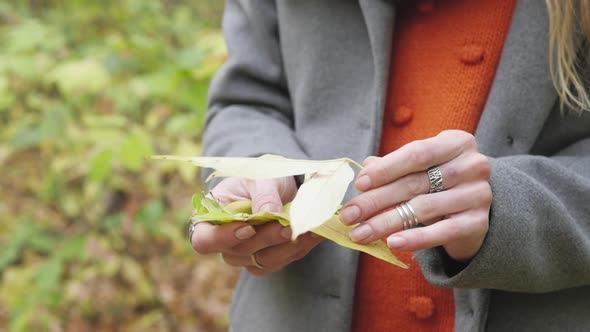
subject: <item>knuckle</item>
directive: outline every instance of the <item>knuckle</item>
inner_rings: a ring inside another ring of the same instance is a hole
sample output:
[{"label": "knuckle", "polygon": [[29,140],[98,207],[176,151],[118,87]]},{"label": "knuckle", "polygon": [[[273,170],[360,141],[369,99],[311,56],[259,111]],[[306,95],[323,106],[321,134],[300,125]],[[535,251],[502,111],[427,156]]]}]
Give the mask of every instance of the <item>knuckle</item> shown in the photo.
[{"label": "knuckle", "polygon": [[429,188],[429,183],[428,176],[421,173],[406,177],[404,184],[406,191],[413,197],[423,194],[427,192]]},{"label": "knuckle", "polygon": [[487,215],[487,213],[482,213],[481,216],[476,217],[474,220],[475,225],[478,230],[480,235],[487,233],[489,229],[489,219]]},{"label": "knuckle", "polygon": [[449,135],[451,135],[463,145],[469,147],[476,147],[477,145],[476,140],[474,135],[465,131],[459,130],[449,130]]},{"label": "knuckle", "polygon": [[452,240],[464,238],[468,237],[468,233],[466,228],[459,222],[451,222],[453,223],[448,223],[446,226],[446,231],[448,238],[448,240]]},{"label": "knuckle", "polygon": [[411,234],[412,239],[411,242],[415,243],[416,247],[424,247],[424,246],[427,242],[427,237],[423,229],[413,229],[412,236]]},{"label": "knuckle", "polygon": [[261,207],[267,204],[271,203],[275,203],[276,199],[276,195],[272,193],[262,192],[264,193],[256,193],[252,198],[253,203],[258,207]]},{"label": "knuckle", "polygon": [[479,177],[484,179],[489,180],[489,179],[491,175],[491,164],[489,160],[485,155],[481,154],[477,154],[475,158],[474,164],[474,168],[478,170],[478,175]]},{"label": "knuckle", "polygon": [[414,199],[410,203],[414,208],[419,207],[420,211],[417,211],[419,217],[426,219],[431,219],[437,216],[437,206],[433,200],[423,196],[419,196]]},{"label": "knuckle", "polygon": [[378,202],[376,195],[372,193],[367,193],[361,195],[357,197],[356,205],[358,206],[361,211],[361,215],[369,215],[378,210],[379,205]]},{"label": "knuckle", "polygon": [[480,188],[478,188],[478,192],[480,197],[481,204],[485,206],[489,206],[491,204],[493,197],[493,195],[490,184],[487,182],[481,182]]},{"label": "knuckle", "polygon": [[377,183],[384,183],[388,182],[389,174],[389,168],[383,163],[375,163],[367,167],[368,168],[367,173],[371,179],[372,180],[373,180]]},{"label": "knuckle", "polygon": [[[448,182],[450,178],[451,179],[457,179],[459,176],[459,172],[456,165],[447,164],[441,171],[443,172],[443,176],[444,182]],[[447,187],[447,183],[444,183],[445,188]]]},{"label": "knuckle", "polygon": [[371,234],[375,237],[379,237],[385,234],[391,233],[393,231],[397,229],[401,229],[401,224],[398,220],[399,216],[395,209],[376,216],[367,221],[365,224],[369,226],[372,230]]},{"label": "knuckle", "polygon": [[221,255],[221,256],[224,263],[231,266],[240,266],[232,259],[233,258],[224,254]]},{"label": "knuckle", "polygon": [[191,242],[193,248],[197,253],[202,254],[204,255],[213,253],[213,251],[207,243],[196,234],[194,234],[192,239]]},{"label": "knuckle", "polygon": [[431,166],[432,160],[432,155],[429,151],[429,148],[417,142],[413,142],[408,145],[408,161],[413,164],[421,168],[426,168]]},{"label": "knuckle", "polygon": [[295,254],[291,256],[291,261],[297,261],[302,259],[306,256],[308,251],[305,249],[299,249],[299,250],[295,252]]}]

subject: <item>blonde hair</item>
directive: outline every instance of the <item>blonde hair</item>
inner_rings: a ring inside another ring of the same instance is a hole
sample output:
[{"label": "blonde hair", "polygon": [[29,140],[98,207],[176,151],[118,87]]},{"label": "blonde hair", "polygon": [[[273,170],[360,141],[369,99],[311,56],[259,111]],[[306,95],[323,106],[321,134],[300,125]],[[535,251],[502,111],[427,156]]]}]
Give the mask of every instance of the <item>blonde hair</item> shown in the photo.
[{"label": "blonde hair", "polygon": [[[588,65],[588,51],[587,42],[590,38],[590,0],[546,0],[549,14],[550,30],[550,59],[551,75],[560,100],[562,109],[565,106],[576,111],[590,111],[590,96],[586,88],[588,82],[584,75],[585,66]],[[580,39],[580,34],[584,37]]]}]

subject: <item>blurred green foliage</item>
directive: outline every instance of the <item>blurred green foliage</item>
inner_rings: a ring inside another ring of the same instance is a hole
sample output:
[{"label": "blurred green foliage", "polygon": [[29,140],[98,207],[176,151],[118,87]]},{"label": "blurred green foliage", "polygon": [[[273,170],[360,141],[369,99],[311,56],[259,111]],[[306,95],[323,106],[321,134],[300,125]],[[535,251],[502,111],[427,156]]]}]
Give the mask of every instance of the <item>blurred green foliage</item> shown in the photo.
[{"label": "blurred green foliage", "polygon": [[195,256],[186,239],[185,223],[190,213],[190,196],[197,190],[196,169],[190,165],[163,164],[146,161],[145,157],[153,153],[197,155],[206,105],[206,93],[211,76],[224,60],[226,53],[219,25],[223,2],[212,0],[185,1],[179,0],[5,0],[0,3],[0,330],[18,331],[223,331],[227,325],[227,305],[236,273],[213,258]]}]

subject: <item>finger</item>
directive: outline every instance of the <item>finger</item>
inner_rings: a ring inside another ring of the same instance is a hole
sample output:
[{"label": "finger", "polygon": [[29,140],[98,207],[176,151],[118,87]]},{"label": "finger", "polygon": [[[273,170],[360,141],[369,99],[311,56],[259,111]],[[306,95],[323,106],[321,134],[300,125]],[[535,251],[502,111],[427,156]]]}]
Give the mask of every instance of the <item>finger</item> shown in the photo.
[{"label": "finger", "polygon": [[[414,212],[420,223],[428,225],[444,216],[471,209],[488,208],[491,204],[492,196],[490,187],[487,182],[478,182],[458,186],[452,189],[442,192],[418,196],[410,200],[408,203],[413,208]],[[382,238],[390,234],[403,230],[403,221],[397,209],[390,209],[369,219],[350,232],[349,237],[354,241],[360,243],[368,243],[377,239]]]},{"label": "finger", "polygon": [[[430,187],[430,182],[426,171],[419,172],[410,174],[383,186],[368,191],[361,194],[350,201],[345,205],[340,214],[342,222],[347,225],[351,225],[361,220],[365,220],[384,210],[395,206],[412,198],[420,195],[429,193]],[[471,182],[478,179],[488,180],[490,175],[490,163],[487,157],[481,154],[476,153],[457,158],[438,166],[443,176],[443,186],[446,190],[452,188],[462,183]]]},{"label": "finger", "polygon": [[225,179],[212,189],[210,193],[221,205],[227,205],[235,201],[250,200],[250,196],[248,191],[246,185],[247,180],[242,178],[231,177]]},{"label": "finger", "polygon": [[[303,258],[309,251],[324,239],[314,235],[306,234],[299,237],[296,242],[292,242],[278,245],[264,249],[252,254],[256,256],[256,261],[262,266],[265,273],[277,271],[292,262]],[[240,267],[253,267],[258,270],[253,261],[251,255],[245,256],[228,253],[222,255],[224,261],[229,265]],[[260,273],[254,273],[258,275]]]},{"label": "finger", "polygon": [[413,251],[432,248],[439,246],[444,246],[451,258],[460,261],[466,261],[472,258],[477,252],[481,246],[489,227],[488,211],[483,209],[457,214],[450,218],[439,221],[429,226],[410,229],[390,236],[387,240],[388,246],[393,249],[408,251]]},{"label": "finger", "polygon": [[367,166],[381,159],[381,157],[373,156],[369,156],[364,160],[362,164],[363,166]]},{"label": "finger", "polygon": [[274,246],[283,243],[289,242],[291,238],[291,230],[289,226],[285,227],[277,222],[271,222],[266,224],[256,227],[256,235],[247,240],[240,243],[231,249],[226,251],[235,255],[248,256],[253,253],[265,248]]},{"label": "finger", "polygon": [[260,250],[256,254],[257,260],[262,266],[277,267],[283,267],[292,262],[303,258],[312,249],[324,239],[323,238],[312,233],[307,233],[298,237],[295,241]]},{"label": "finger", "polygon": [[225,251],[252,237],[256,234],[256,230],[250,225],[244,222],[234,222],[222,225],[214,225],[204,222],[196,224],[191,241],[194,250],[201,254],[207,254],[221,252]]},{"label": "finger", "polygon": [[405,175],[425,170],[432,166],[441,164],[455,158],[465,151],[476,149],[476,145],[475,138],[470,134],[466,132],[455,130],[442,131],[438,136],[422,140],[414,141],[387,155],[377,161],[366,166],[359,174],[359,176],[355,183],[356,188],[360,191],[366,191],[372,188],[378,187],[391,182]]},{"label": "finger", "polygon": [[252,202],[252,210],[254,213],[263,211],[272,212],[282,212],[283,205],[279,190],[279,182],[274,179],[262,179],[249,182],[248,189],[249,190]]}]

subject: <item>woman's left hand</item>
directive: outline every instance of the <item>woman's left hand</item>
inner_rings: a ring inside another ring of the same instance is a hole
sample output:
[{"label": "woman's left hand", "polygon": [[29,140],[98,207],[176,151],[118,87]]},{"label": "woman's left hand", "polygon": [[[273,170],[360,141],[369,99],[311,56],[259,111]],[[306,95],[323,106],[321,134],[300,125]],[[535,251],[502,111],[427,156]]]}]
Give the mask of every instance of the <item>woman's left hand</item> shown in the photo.
[{"label": "woman's left hand", "polygon": [[[458,261],[466,262],[472,259],[481,247],[489,226],[489,213],[492,201],[492,193],[489,181],[491,169],[489,159],[479,152],[473,135],[460,130],[448,130],[428,139],[412,142],[383,157],[370,157],[365,160],[365,166],[358,176],[355,185],[362,193],[344,206],[340,215],[343,222],[348,225],[362,223],[350,233],[351,239],[359,243],[366,243],[386,237],[388,246],[397,250],[414,251],[439,246],[443,246],[450,257]],[[431,192],[431,183],[427,171],[430,167],[438,167],[442,173],[443,183],[443,190],[439,192]],[[411,213],[425,226],[407,229],[403,225],[404,219],[413,219]],[[404,211],[396,208],[406,201],[412,208],[406,208],[407,214],[402,218]]]}]

